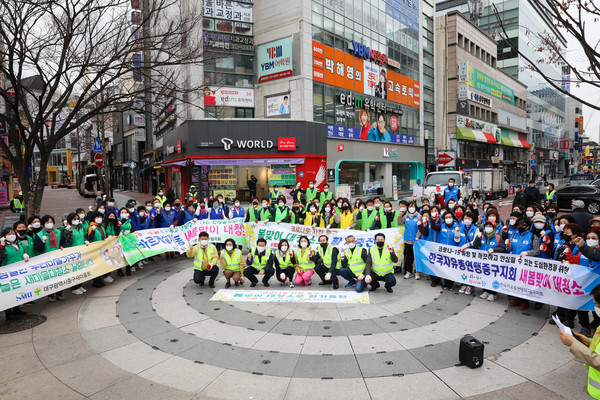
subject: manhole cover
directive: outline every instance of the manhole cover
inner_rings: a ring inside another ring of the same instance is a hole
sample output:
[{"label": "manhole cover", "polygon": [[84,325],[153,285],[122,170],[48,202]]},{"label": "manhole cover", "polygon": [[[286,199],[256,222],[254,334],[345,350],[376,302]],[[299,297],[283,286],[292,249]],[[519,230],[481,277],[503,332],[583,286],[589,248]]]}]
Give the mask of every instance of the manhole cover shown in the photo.
[{"label": "manhole cover", "polygon": [[3,321],[0,325],[0,334],[8,334],[18,332],[32,328],[43,323],[47,320],[47,317],[42,315],[28,315],[24,316],[17,320],[9,320]]}]

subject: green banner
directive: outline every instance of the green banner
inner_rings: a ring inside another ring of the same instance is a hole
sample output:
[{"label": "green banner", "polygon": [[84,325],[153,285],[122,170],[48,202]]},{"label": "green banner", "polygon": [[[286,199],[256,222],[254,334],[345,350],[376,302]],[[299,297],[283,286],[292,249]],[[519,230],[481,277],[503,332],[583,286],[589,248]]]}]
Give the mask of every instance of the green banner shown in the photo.
[{"label": "green banner", "polygon": [[468,73],[467,84],[476,89],[500,99],[510,104],[514,105],[514,90],[504,85],[498,81],[492,78],[469,65],[468,68]]}]

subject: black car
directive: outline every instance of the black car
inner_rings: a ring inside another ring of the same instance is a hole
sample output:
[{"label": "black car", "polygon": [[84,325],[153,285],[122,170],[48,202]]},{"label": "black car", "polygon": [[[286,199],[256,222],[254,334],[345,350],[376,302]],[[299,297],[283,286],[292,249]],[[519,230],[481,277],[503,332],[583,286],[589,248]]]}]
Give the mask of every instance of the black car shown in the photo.
[{"label": "black car", "polygon": [[557,190],[557,204],[560,209],[571,209],[571,200],[581,200],[585,203],[585,207],[588,212],[592,214],[600,214],[600,187],[592,185],[578,185],[576,186],[568,186],[561,189]]}]

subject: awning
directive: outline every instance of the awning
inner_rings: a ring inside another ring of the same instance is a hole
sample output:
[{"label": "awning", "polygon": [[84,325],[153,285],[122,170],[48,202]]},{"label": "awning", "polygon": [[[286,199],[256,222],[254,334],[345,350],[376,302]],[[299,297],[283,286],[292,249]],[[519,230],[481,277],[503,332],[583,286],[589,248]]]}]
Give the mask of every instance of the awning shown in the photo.
[{"label": "awning", "polygon": [[501,144],[507,146],[522,148],[529,149],[531,148],[531,144],[527,140],[526,134],[507,130],[509,129],[501,128]]},{"label": "awning", "polygon": [[231,159],[212,159],[194,160],[194,165],[263,165],[284,164],[295,165],[300,164],[304,164],[305,160],[304,158],[259,158],[245,159],[233,158]]},{"label": "awning", "polygon": [[484,132],[480,130],[475,130],[467,128],[461,127],[456,127],[456,139],[467,140],[496,144],[497,142],[494,134]]},{"label": "awning", "polygon": [[161,164],[162,167],[179,166],[186,166],[187,162],[187,161],[183,160],[185,161],[166,162]]}]

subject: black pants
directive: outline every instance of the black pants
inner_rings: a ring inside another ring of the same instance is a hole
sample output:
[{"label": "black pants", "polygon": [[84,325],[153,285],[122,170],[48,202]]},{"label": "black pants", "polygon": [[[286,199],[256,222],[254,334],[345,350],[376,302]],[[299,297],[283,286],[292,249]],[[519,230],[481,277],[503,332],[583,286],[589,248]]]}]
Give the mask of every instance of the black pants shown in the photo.
[{"label": "black pants", "polygon": [[211,266],[213,267],[209,270],[194,270],[194,274],[193,279],[196,284],[204,284],[205,278],[207,276],[209,276],[209,285],[214,285],[215,280],[217,277],[219,272],[219,268],[216,266]]},{"label": "black pants", "polygon": [[565,309],[561,307],[557,307],[556,313],[562,322],[568,321],[573,322],[576,316],[578,317],[580,325],[583,327],[588,328],[590,324],[589,315],[589,311],[579,311],[575,310]]},{"label": "black pants", "polygon": [[[315,273],[321,278],[322,282],[327,282],[325,278],[325,275],[329,272],[330,272],[329,268],[325,266],[322,264],[318,264],[315,268]],[[339,272],[336,268],[332,273],[331,279],[330,281],[335,285],[339,285],[338,276]]]},{"label": "black pants", "polygon": [[[255,284],[259,282],[256,276],[260,271],[251,266],[247,267],[244,271],[244,276],[248,278],[249,281]],[[264,268],[264,274],[262,280],[263,284],[268,282],[270,278],[274,275],[275,271],[273,267],[268,267],[270,268]]]},{"label": "black pants", "polygon": [[406,272],[408,272],[413,273],[414,255],[414,249],[413,244],[404,243],[404,267]]},{"label": "black pants", "polygon": [[281,269],[278,265],[276,268],[276,277],[278,281],[283,282],[285,281],[280,278],[281,272],[285,273],[287,280],[288,278],[291,284],[293,282],[293,278],[295,271],[293,266],[288,267],[284,269]]},{"label": "black pants", "polygon": [[379,281],[385,281],[384,287],[389,288],[395,286],[397,282],[395,277],[393,273],[390,273],[383,276],[378,275],[372,272],[371,273],[372,282],[371,280],[370,286],[376,288],[380,287]]}]

